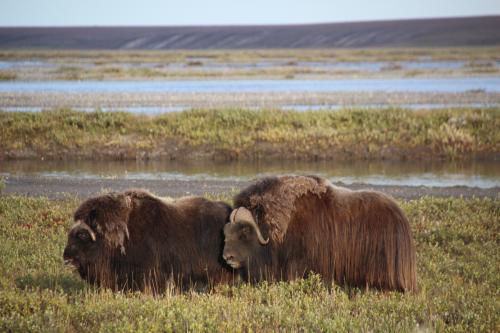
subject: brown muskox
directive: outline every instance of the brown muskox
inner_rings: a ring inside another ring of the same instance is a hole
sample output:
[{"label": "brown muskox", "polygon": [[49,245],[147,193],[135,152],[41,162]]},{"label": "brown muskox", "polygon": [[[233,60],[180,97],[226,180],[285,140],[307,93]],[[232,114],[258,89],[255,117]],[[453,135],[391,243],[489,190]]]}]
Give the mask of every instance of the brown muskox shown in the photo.
[{"label": "brown muskox", "polygon": [[232,269],[222,260],[223,238],[222,230],[231,212],[231,207],[223,202],[215,202],[199,197],[188,197],[169,202],[142,190],[131,190],[121,193],[111,193],[91,198],[82,203],[73,215],[75,223],[68,236],[68,242],[63,255],[65,262],[76,267],[81,277],[90,283],[116,290],[145,290],[155,293],[164,291],[166,287],[174,285],[178,288],[229,281],[232,276]]},{"label": "brown muskox", "polygon": [[356,191],[334,186],[324,179],[312,176],[285,176],[266,178],[248,187],[234,198],[235,208],[230,217],[230,222],[224,227],[225,243],[223,257],[232,268],[239,269],[245,280],[256,281],[261,279],[276,280],[288,280],[304,276],[311,272],[319,274],[327,281],[334,281],[339,284],[357,287],[372,287],[384,290],[416,291],[416,263],[414,246],[408,220],[393,199],[379,192],[367,191]]}]

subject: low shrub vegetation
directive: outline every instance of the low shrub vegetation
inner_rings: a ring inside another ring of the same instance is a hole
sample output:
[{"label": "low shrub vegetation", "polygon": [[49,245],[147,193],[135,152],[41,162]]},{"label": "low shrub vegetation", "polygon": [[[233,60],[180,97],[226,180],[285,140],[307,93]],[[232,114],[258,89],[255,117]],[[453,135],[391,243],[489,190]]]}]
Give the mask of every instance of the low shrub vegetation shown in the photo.
[{"label": "low shrub vegetation", "polygon": [[476,109],[409,110],[399,109],[364,110],[360,109],[349,109],[338,111],[311,111],[305,112],[270,110],[250,110],[238,109],[196,110],[151,116],[119,112],[79,112],[68,109],[52,110],[37,113],[23,112],[0,112],[0,158],[16,158],[20,157],[142,159],[155,158],[184,159],[210,158],[215,159],[263,159],[274,158],[315,160],[324,159],[463,159],[498,159],[500,155],[500,109]]},{"label": "low shrub vegetation", "polygon": [[62,253],[66,240],[66,234],[71,224],[71,214],[78,204],[76,199],[55,200],[17,196],[0,196],[0,331],[17,332],[44,331],[101,332],[256,331],[350,331],[395,332],[430,331],[451,332],[496,332],[499,326],[500,256],[500,199],[439,199],[427,197],[415,201],[400,202],[409,218],[416,242],[418,274],[420,292],[415,294],[386,293],[372,290],[368,291],[324,284],[318,276],[287,283],[264,283],[254,286],[240,283],[233,286],[221,285],[205,292],[188,291],[181,293],[174,290],[158,296],[138,293],[114,293],[87,285],[69,268],[63,266]]}]

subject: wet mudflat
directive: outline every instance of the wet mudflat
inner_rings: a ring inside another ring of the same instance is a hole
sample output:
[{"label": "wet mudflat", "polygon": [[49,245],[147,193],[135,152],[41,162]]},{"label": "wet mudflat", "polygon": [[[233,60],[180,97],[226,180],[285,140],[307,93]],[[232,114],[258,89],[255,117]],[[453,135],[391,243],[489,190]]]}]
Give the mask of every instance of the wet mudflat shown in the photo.
[{"label": "wet mudflat", "polygon": [[[1,193],[5,195],[16,194],[36,197],[41,196],[53,199],[64,198],[70,196],[75,196],[82,198],[110,191],[119,191],[132,188],[141,188],[146,189],[158,195],[176,197],[191,195],[220,195],[235,194],[252,182],[248,181],[220,179],[222,180],[158,180],[132,179],[95,179],[61,178],[43,178],[31,176],[7,176],[5,180],[6,187]],[[369,189],[380,191],[401,199],[417,199],[425,196],[444,197],[461,197],[465,198],[482,197],[498,198],[500,191],[500,187],[486,188],[469,187],[465,186],[443,187],[378,185],[366,184],[346,184],[336,181],[334,185],[343,186],[354,190]]]},{"label": "wet mudflat", "polygon": [[455,108],[496,107],[500,104],[500,93],[477,90],[456,93],[422,92],[371,92],[367,91],[347,92],[334,91],[330,92],[222,92],[193,93],[185,92],[116,92],[110,93],[98,92],[94,93],[58,92],[0,92],[0,110],[12,112],[25,111],[38,112],[44,110],[63,108],[69,108],[85,111],[122,111],[145,114],[157,114],[203,108],[236,108],[257,109],[272,108],[284,110],[310,111],[319,110],[337,110],[345,108],[406,108],[418,110],[425,109]]}]

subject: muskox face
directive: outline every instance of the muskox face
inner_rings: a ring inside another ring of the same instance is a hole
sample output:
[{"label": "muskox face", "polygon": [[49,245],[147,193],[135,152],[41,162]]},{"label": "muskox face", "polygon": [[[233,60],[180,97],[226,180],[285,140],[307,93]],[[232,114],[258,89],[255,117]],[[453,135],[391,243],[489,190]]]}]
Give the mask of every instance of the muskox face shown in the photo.
[{"label": "muskox face", "polygon": [[84,273],[91,264],[95,263],[100,249],[102,246],[102,238],[97,236],[95,232],[86,224],[81,221],[77,221],[68,234],[68,240],[67,245],[64,250],[63,257],[65,263],[74,266],[79,271],[81,275],[85,275]]},{"label": "muskox face", "polygon": [[105,195],[100,196],[89,199],[80,205],[74,215],[75,225],[69,230],[67,245],[64,250],[63,256],[64,262],[75,267],[83,278],[87,278],[89,273],[89,269],[97,269],[111,254],[117,251],[123,255],[125,254],[125,243],[129,236],[127,227],[128,219],[131,209],[131,199],[125,195],[117,193],[110,193]]},{"label": "muskox face", "polygon": [[224,231],[225,243],[223,253],[224,260],[233,268],[238,269],[246,266],[246,264],[259,255],[263,247],[270,241],[264,239],[250,211],[243,207],[240,207],[232,212],[229,223],[224,226]]}]

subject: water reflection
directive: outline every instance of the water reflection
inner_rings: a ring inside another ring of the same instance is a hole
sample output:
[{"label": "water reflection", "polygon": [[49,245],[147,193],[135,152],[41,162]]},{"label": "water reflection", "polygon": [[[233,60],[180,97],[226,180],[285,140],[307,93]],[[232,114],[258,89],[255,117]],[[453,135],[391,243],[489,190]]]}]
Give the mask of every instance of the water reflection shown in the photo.
[{"label": "water reflection", "polygon": [[[412,104],[355,104],[351,105],[347,104],[292,104],[278,105],[273,108],[285,111],[297,111],[301,112],[314,111],[337,111],[347,109],[369,109],[392,108],[398,108],[412,110],[436,110],[448,108],[462,109],[475,108],[498,108],[500,104],[490,103],[465,103],[461,104],[453,103],[446,104],[440,103],[433,104],[427,103],[414,103]],[[71,107],[72,110],[86,112],[93,112],[97,111],[108,112],[127,112],[137,114],[144,114],[155,115],[174,112],[181,112],[195,109],[195,107],[184,105],[175,105],[171,106],[156,106],[106,107],[85,107],[75,106]],[[6,107],[0,107],[0,111],[7,112],[41,112],[45,110],[50,110],[51,108],[39,106],[8,106]],[[254,110],[259,110],[263,107],[255,106],[249,106],[245,109]]]},{"label": "water reflection", "polygon": [[142,81],[22,81],[0,82],[0,91],[9,93],[20,92],[42,93],[47,92],[82,93],[123,93],[142,92],[185,93],[234,92],[329,92],[347,92],[370,91],[377,92],[386,91],[403,92],[407,91],[422,92],[433,92],[454,93],[472,91],[500,92],[500,77],[463,77],[461,78],[407,78],[385,79],[348,79],[326,80],[214,80]]},{"label": "water reflection", "polygon": [[[389,69],[453,70],[474,66],[487,66],[494,68],[500,66],[500,61],[495,61],[471,63],[463,61],[435,61],[431,60],[411,61],[297,61],[290,59],[277,59],[268,61],[246,62],[216,62],[209,58],[195,57],[186,62],[173,62],[169,63],[159,62],[130,62],[108,63],[105,66],[111,66],[129,68],[150,68],[157,69],[164,68],[178,70],[191,70],[194,68],[206,71],[215,71],[237,69],[243,70],[279,68],[282,67],[298,67],[322,69],[345,70],[351,70],[365,72],[377,72]],[[52,68],[62,65],[57,61],[31,60],[4,60],[0,62],[0,69]],[[89,62],[83,60],[72,62],[64,62],[63,66],[81,66],[87,68],[104,67],[93,62]]]},{"label": "water reflection", "polygon": [[131,161],[4,161],[0,165],[0,174],[5,176],[12,175],[35,175],[40,177],[71,178],[168,179],[188,180],[201,179],[236,179],[249,180],[261,176],[292,173],[297,174],[317,174],[337,182],[342,182],[346,184],[361,183],[376,185],[439,186],[439,187],[464,186],[487,188],[500,186],[500,162],[491,161],[459,162],[391,162],[387,161],[375,162],[364,161],[344,162],[310,162],[292,161],[270,162],[241,162],[219,163],[211,161],[182,162],[172,161],[153,161],[147,162]]}]

